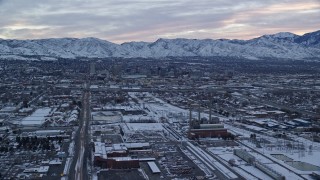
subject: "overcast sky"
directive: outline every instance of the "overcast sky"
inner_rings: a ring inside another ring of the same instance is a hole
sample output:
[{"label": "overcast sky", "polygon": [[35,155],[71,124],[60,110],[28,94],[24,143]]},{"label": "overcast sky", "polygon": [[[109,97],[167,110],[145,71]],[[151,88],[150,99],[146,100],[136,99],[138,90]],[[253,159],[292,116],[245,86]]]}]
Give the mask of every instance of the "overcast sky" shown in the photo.
[{"label": "overcast sky", "polygon": [[221,38],[236,39],[248,39],[267,34],[271,34],[279,32],[292,32],[300,35],[309,32],[320,30],[320,0],[200,0],[0,0],[0,38],[9,39],[35,39],[44,38],[75,37],[79,38],[86,37],[95,37],[118,43],[133,41],[154,41],[159,38],[193,38],[202,39],[206,38],[217,39]]}]

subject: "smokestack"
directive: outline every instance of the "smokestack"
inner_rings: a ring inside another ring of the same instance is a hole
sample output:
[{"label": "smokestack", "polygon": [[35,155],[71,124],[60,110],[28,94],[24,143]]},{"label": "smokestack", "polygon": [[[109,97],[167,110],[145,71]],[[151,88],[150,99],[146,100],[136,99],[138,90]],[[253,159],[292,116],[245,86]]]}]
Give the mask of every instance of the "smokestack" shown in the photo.
[{"label": "smokestack", "polygon": [[192,129],[192,110],[190,106],[189,113],[189,130]]},{"label": "smokestack", "polygon": [[211,123],[212,117],[212,100],[210,100],[209,111],[209,123]]},{"label": "smokestack", "polygon": [[198,119],[200,123],[200,117],[201,119],[200,112],[200,107],[198,110]]}]

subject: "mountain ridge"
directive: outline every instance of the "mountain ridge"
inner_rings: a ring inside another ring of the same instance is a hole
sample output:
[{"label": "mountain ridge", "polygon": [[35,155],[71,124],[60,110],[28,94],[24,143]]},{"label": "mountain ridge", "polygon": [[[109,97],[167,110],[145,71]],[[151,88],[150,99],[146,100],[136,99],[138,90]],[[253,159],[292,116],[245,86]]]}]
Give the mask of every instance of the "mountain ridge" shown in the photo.
[{"label": "mountain ridge", "polygon": [[160,38],[153,42],[133,41],[120,44],[116,44],[109,41],[92,37],[82,38],[59,38],[37,39],[24,40],[8,39],[0,39],[0,59],[14,59],[20,56],[41,56],[55,58],[75,59],[80,57],[93,58],[120,57],[125,58],[132,58],[139,57],[148,58],[178,57],[202,56],[205,57],[213,56],[236,57],[241,57],[251,59],[276,58],[293,59],[320,59],[320,29],[319,31],[311,32],[300,36],[289,32],[280,32],[275,34],[265,35],[255,38],[247,40],[227,39],[190,39],[182,38],[170,39]]}]

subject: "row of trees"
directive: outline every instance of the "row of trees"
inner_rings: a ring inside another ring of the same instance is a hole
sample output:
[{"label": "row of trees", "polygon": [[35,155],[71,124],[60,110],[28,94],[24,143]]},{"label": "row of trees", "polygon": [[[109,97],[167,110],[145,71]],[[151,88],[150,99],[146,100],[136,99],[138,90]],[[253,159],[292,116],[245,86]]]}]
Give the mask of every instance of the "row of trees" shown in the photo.
[{"label": "row of trees", "polygon": [[26,150],[36,150],[40,149],[45,150],[53,150],[54,148],[53,140],[58,142],[61,143],[63,139],[61,136],[51,137],[40,137],[40,138],[36,136],[32,137],[24,137],[16,136],[16,142],[18,143],[17,148],[17,149],[21,149],[22,148]]}]

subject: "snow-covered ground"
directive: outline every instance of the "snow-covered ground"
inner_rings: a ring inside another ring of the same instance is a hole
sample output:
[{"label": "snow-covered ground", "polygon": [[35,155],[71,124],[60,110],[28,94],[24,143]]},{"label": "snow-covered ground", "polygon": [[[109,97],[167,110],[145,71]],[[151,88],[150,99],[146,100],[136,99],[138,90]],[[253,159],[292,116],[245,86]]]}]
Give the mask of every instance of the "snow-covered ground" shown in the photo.
[{"label": "snow-covered ground", "polygon": [[[297,136],[293,137],[295,141],[304,145],[307,149],[303,152],[296,150],[291,150],[284,147],[280,147],[276,146],[272,148],[269,147],[265,144],[261,144],[262,148],[256,148],[256,145],[249,141],[245,140],[240,141],[247,146],[240,145],[238,148],[246,149],[251,154],[261,163],[270,167],[286,177],[286,179],[302,179],[301,177],[295,174],[296,173],[302,175],[307,179],[311,178],[307,175],[312,173],[312,171],[300,171],[280,160],[275,158],[270,154],[283,154],[295,161],[307,162],[314,165],[320,166],[320,162],[317,157],[320,157],[320,144],[312,142],[303,138]],[[170,122],[183,121],[187,122],[189,118],[189,110],[180,108],[172,105],[156,97],[149,93],[144,93],[143,98],[135,93],[129,93],[130,96],[138,100],[139,104],[131,104],[131,108],[143,110],[148,114],[142,115],[133,115],[123,116],[123,120],[127,122],[131,119],[141,120],[142,119],[151,119],[160,122],[160,118],[165,118]],[[271,179],[270,177],[255,167],[249,165],[238,157],[233,154],[233,148],[216,147],[212,148],[208,147],[208,150],[213,154],[217,156],[227,164],[230,159],[235,159],[238,166],[232,168],[247,179]],[[163,129],[162,123],[130,123],[125,123],[124,131],[142,131],[147,130],[158,131],[162,131]],[[249,137],[254,132],[239,128],[230,123],[225,123],[225,128],[227,128],[229,132],[240,135],[243,137]],[[262,138],[271,142],[271,144],[279,144],[280,139],[261,134],[257,134],[257,139]],[[201,117],[208,117],[209,114],[201,113]],[[193,112],[192,114],[195,118],[198,116],[197,112]],[[219,117],[222,122],[227,119]],[[310,145],[312,145],[312,151],[309,150]],[[253,149],[258,150],[258,153],[252,150]],[[193,159],[196,157],[191,157],[189,158]],[[208,171],[207,169],[203,171]]]},{"label": "snow-covered ground", "polygon": [[145,130],[154,131],[162,131],[163,129],[163,127],[161,123],[126,123],[127,130],[132,131],[147,131]]},{"label": "snow-covered ground", "polygon": [[[290,143],[300,144],[305,147],[305,150],[291,149],[282,144],[285,144],[289,143],[289,141],[285,141],[281,139],[272,137],[265,135],[258,134],[256,138],[263,138],[269,141],[276,146],[272,148],[266,144],[261,144],[262,148],[256,148],[255,144],[249,141],[241,141],[246,145],[256,150],[260,153],[277,162],[278,163],[274,163],[257,153],[256,153],[245,147],[240,147],[247,150],[252,154],[261,162],[274,169],[285,176],[286,176],[286,179],[303,179],[292,172],[297,173],[301,175],[309,175],[314,171],[303,171],[299,170],[272,156],[271,154],[282,154],[292,159],[292,161],[299,161],[309,163],[314,165],[320,167],[320,162],[318,157],[320,157],[320,143],[316,143],[301,137],[294,135],[290,135],[295,141]],[[225,127],[230,131],[236,134],[242,135],[244,137],[249,137],[252,132],[233,126],[230,124],[225,124]],[[225,155],[218,155],[225,158],[232,158]],[[311,150],[309,149],[310,145],[313,146]],[[278,164],[285,166],[287,168],[284,168]],[[306,178],[311,178],[308,176],[303,176]],[[217,153],[216,150],[213,152]]]},{"label": "snow-covered ground", "polygon": [[[265,179],[273,179],[258,169],[248,164],[237,156],[233,154],[233,148],[227,147],[229,148],[221,147],[215,147],[213,148],[208,148],[212,153],[222,158],[226,162],[230,160],[230,159],[234,159],[236,163],[237,167],[233,167],[234,170],[243,175],[248,179],[252,179],[252,177],[256,178]],[[286,177],[286,179],[303,179],[301,178],[290,171],[273,162],[259,154],[254,152],[247,148],[243,147],[240,148],[246,149],[250,154],[251,154],[256,157],[257,160],[268,166],[272,168]],[[240,147],[235,147],[238,148]]]}]

